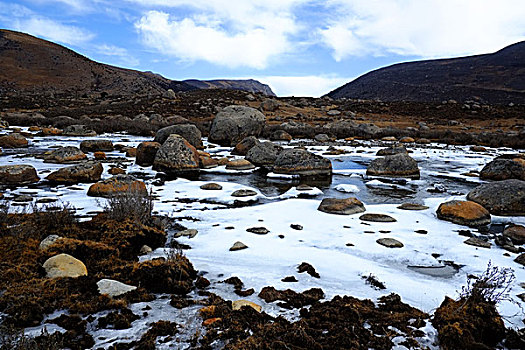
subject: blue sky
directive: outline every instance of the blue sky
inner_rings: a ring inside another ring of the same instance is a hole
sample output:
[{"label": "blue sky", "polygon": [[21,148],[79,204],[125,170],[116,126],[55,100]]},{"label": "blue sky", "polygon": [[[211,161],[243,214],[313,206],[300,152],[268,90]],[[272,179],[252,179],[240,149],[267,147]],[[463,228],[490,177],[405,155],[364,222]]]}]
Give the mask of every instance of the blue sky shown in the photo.
[{"label": "blue sky", "polygon": [[319,96],[371,70],[393,63],[430,58],[451,57],[492,52],[518,41],[525,40],[525,0],[325,0],[37,0],[0,0],[0,27],[24,32],[59,43],[100,62],[146,71],[152,71],[172,79],[254,78],[270,85],[278,95]]}]

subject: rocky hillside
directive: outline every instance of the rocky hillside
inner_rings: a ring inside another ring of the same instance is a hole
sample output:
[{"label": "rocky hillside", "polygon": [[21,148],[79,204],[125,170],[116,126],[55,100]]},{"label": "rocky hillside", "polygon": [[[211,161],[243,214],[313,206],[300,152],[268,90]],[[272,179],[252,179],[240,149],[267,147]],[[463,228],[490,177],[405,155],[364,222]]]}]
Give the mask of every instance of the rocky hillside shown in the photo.
[{"label": "rocky hillside", "polygon": [[333,98],[378,99],[385,101],[404,101],[437,102],[451,99],[460,102],[475,100],[491,104],[525,104],[525,41],[504,48],[497,53],[450,59],[429,60],[397,64],[370,72],[327,94]]},{"label": "rocky hillside", "polygon": [[176,92],[193,90],[212,87],[262,92],[268,95],[274,95],[269,87],[253,80],[241,81],[219,81],[205,82],[193,81],[189,83],[167,79],[157,74],[121,68],[95,62],[69,49],[54,43],[23,33],[0,29],[0,94],[16,92],[18,96],[22,92],[50,95],[96,96],[105,95],[164,94],[168,88]]},{"label": "rocky hillside", "polygon": [[269,86],[260,82],[256,80],[251,79],[243,80],[208,80],[204,81],[191,79],[193,80],[184,80],[183,82],[190,85],[200,89],[229,89],[246,91],[254,93],[261,93],[268,96],[275,96],[274,92],[273,92]]}]

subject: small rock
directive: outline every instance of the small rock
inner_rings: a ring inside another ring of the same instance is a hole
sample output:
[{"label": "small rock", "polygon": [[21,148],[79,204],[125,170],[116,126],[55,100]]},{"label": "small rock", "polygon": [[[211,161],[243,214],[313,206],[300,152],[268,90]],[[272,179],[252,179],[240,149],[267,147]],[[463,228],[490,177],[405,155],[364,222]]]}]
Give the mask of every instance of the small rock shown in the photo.
[{"label": "small rock", "polygon": [[231,251],[235,251],[242,250],[248,248],[245,244],[239,241],[236,241],[229,250]]},{"label": "small rock", "polygon": [[264,235],[269,233],[270,231],[264,227],[254,227],[246,229],[247,232],[249,232],[260,235]]},{"label": "small rock", "polygon": [[256,167],[252,163],[245,159],[241,159],[237,160],[229,161],[226,165],[226,169],[237,170],[250,170],[255,168]]},{"label": "small rock", "polygon": [[290,227],[295,230],[303,230],[303,226],[298,224],[291,224]]},{"label": "small rock", "polygon": [[331,140],[331,138],[326,134],[318,134],[316,135],[315,135],[314,139],[319,142],[323,143],[330,142]]},{"label": "small rock", "polygon": [[223,188],[222,186],[216,183],[208,183],[200,186],[200,189],[205,190],[222,190]]},{"label": "small rock", "polygon": [[479,238],[475,237],[472,237],[463,242],[469,245],[485,248],[490,248],[491,246],[491,244]]},{"label": "small rock", "polygon": [[413,210],[417,211],[422,210],[426,210],[430,208],[428,206],[412,203],[404,203],[399,206],[396,208],[403,210]]},{"label": "small rock", "polygon": [[332,214],[345,215],[349,215],[366,211],[363,203],[354,197],[350,197],[345,199],[331,198],[327,198],[323,199],[319,206],[317,210],[328,213]]},{"label": "small rock", "polygon": [[174,238],[178,238],[183,237],[193,238],[198,234],[198,230],[194,229],[187,229],[177,232],[174,236]]},{"label": "small rock", "polygon": [[44,262],[43,267],[45,270],[48,278],[71,277],[73,278],[87,275],[87,269],[83,262],[67,254],[59,254],[48,259]]},{"label": "small rock", "polygon": [[62,238],[63,237],[61,237],[57,235],[50,235],[40,242],[39,249],[41,250],[45,250]]},{"label": "small rock", "polygon": [[61,147],[50,152],[44,155],[44,162],[51,163],[60,163],[58,164],[67,163],[73,163],[78,162],[87,158],[86,154],[76,147],[70,146],[65,147]]},{"label": "small rock", "polygon": [[98,290],[101,295],[105,294],[112,298],[116,297],[137,289],[137,287],[125,284],[121,282],[115,280],[109,279],[102,279],[97,282]]},{"label": "small rock", "polygon": [[124,169],[116,167],[113,167],[109,169],[108,173],[111,175],[117,175],[126,174],[126,171]]},{"label": "small rock", "polygon": [[368,213],[360,216],[359,219],[364,221],[375,222],[395,222],[398,221],[394,218],[390,216],[385,214],[380,214]]},{"label": "small rock", "polygon": [[242,307],[247,306],[252,308],[258,312],[260,312],[262,311],[262,307],[261,306],[247,300],[244,300],[240,299],[242,300],[237,300],[232,302],[232,309],[235,310],[240,310]]},{"label": "small rock", "polygon": [[384,246],[388,248],[401,248],[405,245],[399,241],[395,239],[391,238],[381,238],[376,241],[379,244]]},{"label": "small rock", "polygon": [[304,262],[302,262],[298,267],[298,272],[301,273],[305,272],[309,274],[311,276],[315,278],[320,278],[320,276],[312,265],[308,263]]},{"label": "small rock", "polygon": [[257,192],[247,189],[242,189],[234,191],[231,195],[233,197],[244,197],[253,196],[257,195]]},{"label": "small rock", "polygon": [[152,248],[147,245],[143,245],[140,250],[139,252],[141,255],[145,255],[151,253],[153,251]]},{"label": "small rock", "polygon": [[280,280],[283,282],[298,282],[297,278],[294,276],[287,276]]},{"label": "small rock", "polygon": [[408,154],[408,152],[404,145],[394,145],[393,146],[383,149],[379,150],[376,154],[378,156],[383,156],[399,154]]}]

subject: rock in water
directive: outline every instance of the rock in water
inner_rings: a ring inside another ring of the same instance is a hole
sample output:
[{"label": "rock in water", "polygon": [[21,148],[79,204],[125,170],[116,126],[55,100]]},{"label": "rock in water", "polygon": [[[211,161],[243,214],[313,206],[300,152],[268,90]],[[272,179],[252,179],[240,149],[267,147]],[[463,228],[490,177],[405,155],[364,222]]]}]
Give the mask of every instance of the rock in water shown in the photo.
[{"label": "rock in water", "polygon": [[525,181],[513,179],[512,179],[483,184],[470,191],[467,197],[468,200],[476,202],[488,210],[492,215],[513,216],[525,216]]},{"label": "rock in water", "polygon": [[20,185],[32,183],[37,182],[40,180],[37,174],[36,169],[31,165],[27,165],[23,164],[21,165],[12,165],[0,166],[0,184],[9,185]]},{"label": "rock in water", "polygon": [[149,166],[153,165],[156,155],[161,146],[161,144],[157,142],[143,142],[138,145],[136,152],[136,164],[143,166]]},{"label": "rock in water", "polygon": [[210,142],[217,143],[224,146],[234,146],[246,137],[251,136],[259,136],[262,132],[266,119],[264,115],[259,111],[253,108],[249,107],[233,105],[225,108],[217,114],[213,121],[210,132],[209,138]]},{"label": "rock in water", "polygon": [[83,262],[67,254],[59,254],[48,259],[44,262],[43,267],[45,270],[48,278],[71,277],[73,278],[81,276],[85,276],[88,274],[87,269]]},{"label": "rock in water", "polygon": [[331,198],[327,198],[323,199],[318,208],[318,210],[324,212],[332,214],[345,215],[349,215],[366,211],[363,203],[354,197],[350,197],[345,199]]},{"label": "rock in water", "polygon": [[121,282],[115,280],[109,279],[102,279],[97,283],[99,294],[105,294],[112,298],[116,297],[137,289],[137,287],[125,284]]},{"label": "rock in water", "polygon": [[141,195],[147,195],[147,189],[144,182],[136,179],[132,176],[128,175],[117,175],[110,178],[96,183],[90,186],[87,195],[97,197],[110,197],[117,194],[121,193],[132,192],[136,192]]},{"label": "rock in water", "polygon": [[162,171],[172,175],[191,175],[196,174],[200,171],[199,164],[199,155],[196,149],[181,136],[176,134],[171,134],[157,152],[153,165],[153,170]]},{"label": "rock in water", "polygon": [[374,222],[395,222],[398,221],[394,218],[390,216],[385,214],[380,214],[370,213],[368,214],[364,214],[359,217],[360,220]]},{"label": "rock in water", "polygon": [[330,160],[302,149],[286,149],[281,152],[275,161],[273,172],[280,174],[298,175],[305,176],[331,176],[332,172],[332,165]]},{"label": "rock in water", "polygon": [[246,197],[253,196],[257,195],[257,192],[254,191],[249,189],[241,189],[235,191],[230,195],[233,197]]},{"label": "rock in water", "polygon": [[14,134],[0,136],[0,147],[5,148],[21,148],[28,147],[28,142],[26,138],[20,134],[18,133],[12,133]]},{"label": "rock in water", "polygon": [[252,163],[245,159],[237,159],[239,160],[235,160],[229,161],[226,165],[226,169],[235,170],[248,170],[255,169],[255,165],[252,164]]},{"label": "rock in water", "polygon": [[113,151],[114,147],[112,141],[108,140],[85,140],[81,142],[80,147],[81,150],[86,153],[89,152],[95,152],[100,151],[104,152]]},{"label": "rock in water", "polygon": [[501,158],[499,157],[489,163],[481,170],[480,174],[480,178],[484,179],[497,180],[497,181],[511,179],[525,180],[525,159],[518,155],[514,158]]},{"label": "rock in water", "polygon": [[100,180],[103,171],[103,167],[100,162],[96,162],[90,161],[81,164],[63,168],[53,172],[46,177],[48,181],[56,183],[65,183],[72,184],[82,182],[95,182]]},{"label": "rock in water", "polygon": [[253,136],[250,136],[243,139],[243,140],[236,144],[235,148],[233,149],[232,154],[245,156],[250,149],[260,142],[257,138]]},{"label": "rock in water", "polygon": [[169,135],[173,134],[177,134],[181,136],[193,146],[198,149],[203,149],[202,136],[201,132],[195,125],[191,124],[178,124],[163,128],[157,131],[157,132],[153,141],[162,144],[168,139]]},{"label": "rock in water", "polygon": [[474,227],[489,225],[491,221],[490,213],[483,207],[475,202],[454,200],[452,201],[440,204],[437,210],[437,217],[442,220],[450,221],[457,224]]},{"label": "rock in water", "polygon": [[72,163],[79,162],[87,158],[86,154],[76,147],[70,146],[65,147],[61,147],[50,152],[44,155],[44,162],[51,163],[56,163],[60,164],[65,163]]},{"label": "rock in water", "polygon": [[271,142],[258,142],[247,152],[246,156],[246,160],[247,160],[256,166],[260,166],[265,167],[271,169],[279,154],[283,149],[282,147]]},{"label": "rock in water", "polygon": [[380,158],[374,159],[367,168],[367,175],[377,176],[400,177],[405,177],[419,179],[420,173],[417,163],[415,160],[406,154],[397,154],[388,156]]}]

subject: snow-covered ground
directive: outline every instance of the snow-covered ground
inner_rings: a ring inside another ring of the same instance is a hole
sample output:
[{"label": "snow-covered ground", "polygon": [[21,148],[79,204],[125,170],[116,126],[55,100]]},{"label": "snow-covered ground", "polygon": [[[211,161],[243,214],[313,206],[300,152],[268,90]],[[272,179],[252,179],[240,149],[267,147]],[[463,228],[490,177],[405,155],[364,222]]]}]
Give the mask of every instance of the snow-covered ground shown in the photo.
[{"label": "snow-covered ground", "polygon": [[[465,175],[472,171],[478,171],[497,155],[514,151],[509,149],[489,149],[484,153],[471,152],[468,146],[450,146],[439,144],[408,146],[421,169],[421,179],[393,182],[389,179],[369,178],[365,175],[366,165],[381,147],[363,141],[361,146],[336,146],[348,153],[330,157],[334,166],[332,181],[306,192],[297,190],[298,179],[270,174],[262,180],[252,180],[256,175],[252,171],[236,172],[218,168],[205,173],[200,181],[180,179],[157,183],[154,170],[135,165],[132,158],[122,159],[125,155],[117,151],[107,153],[108,158],[117,157],[128,173],[140,175],[156,196],[154,211],[181,220],[182,225],[199,230],[194,238],[178,238],[181,242],[192,246],[185,253],[197,269],[204,272],[212,284],[212,291],[228,299],[238,299],[230,285],[212,283],[233,276],[239,276],[247,288],[254,288],[257,292],[269,284],[278,289],[290,288],[299,291],[315,287],[322,288],[328,299],[338,294],[373,299],[393,292],[400,294],[406,303],[430,313],[438,307],[446,295],[455,297],[469,274],[482,274],[490,260],[494,266],[514,268],[516,278],[512,292],[515,303],[501,302],[499,309],[507,325],[519,328],[523,327],[522,301],[514,296],[525,291],[518,285],[525,281],[525,268],[512,260],[517,256],[494,245],[489,249],[464,244],[466,237],[459,235],[457,231],[468,228],[437,219],[435,212],[440,203],[453,199],[464,199],[466,194],[480,182],[479,178]],[[101,209],[96,199],[85,196],[90,184],[52,187],[36,185],[6,191],[4,195],[29,194],[36,198],[58,198],[75,206],[79,215],[86,215]],[[389,214],[398,222],[382,223],[361,221],[358,214],[348,216],[323,213],[317,210],[322,198],[354,196],[364,202],[367,213]],[[42,178],[48,173],[65,165],[46,163],[32,156],[24,157],[6,152],[0,158],[0,164],[32,164]],[[35,137],[27,152],[69,145],[78,146],[84,137]],[[135,147],[147,138],[118,134],[109,134],[96,137]],[[294,314],[263,302],[256,293],[247,299],[262,305],[265,311],[273,315],[284,314],[293,319]],[[300,262],[308,262],[319,272],[320,279],[296,272]],[[396,208],[402,202],[416,202],[427,205],[430,209],[419,211],[407,211]],[[396,238],[404,244],[403,248],[387,248],[376,243],[377,238]],[[371,274],[386,285],[387,289],[379,291],[364,283],[363,277]],[[502,222],[525,223],[525,217],[493,217],[493,223]],[[253,189],[257,194],[250,197],[237,198],[230,195],[238,189]],[[214,147],[205,150],[217,156],[229,156],[230,148]],[[201,190],[200,185],[214,181],[222,186],[222,190]],[[265,235],[250,233],[245,229],[262,226],[271,231]],[[425,269],[408,267],[442,267],[443,274],[422,273]],[[228,249],[238,240],[246,244],[248,249],[232,252]],[[109,343],[100,339],[110,335],[94,331],[97,345],[105,346]],[[235,200],[256,202],[241,208],[231,207]],[[166,254],[166,249],[159,249],[142,258],[147,259]],[[435,194],[426,190],[440,184],[447,192]],[[307,147],[318,154],[326,153],[327,146]],[[291,274],[299,280],[295,283],[285,283],[280,280]],[[107,172],[111,163],[104,163],[104,178],[111,177]],[[303,226],[302,231],[291,228],[292,223]],[[143,320],[137,320],[133,326],[144,327]],[[276,195],[266,196],[268,186]],[[450,267],[446,262],[452,262],[459,270]],[[138,311],[144,305],[134,305]],[[427,234],[416,233],[423,229]]]}]

